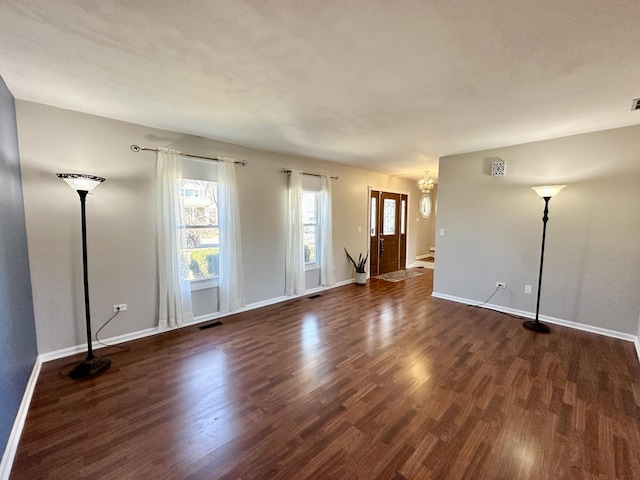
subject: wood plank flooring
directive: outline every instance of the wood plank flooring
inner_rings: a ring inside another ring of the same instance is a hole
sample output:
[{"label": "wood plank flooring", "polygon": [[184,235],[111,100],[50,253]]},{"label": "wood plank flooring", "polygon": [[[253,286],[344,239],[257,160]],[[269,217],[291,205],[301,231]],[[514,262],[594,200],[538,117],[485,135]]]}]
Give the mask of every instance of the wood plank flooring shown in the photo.
[{"label": "wood plank flooring", "polygon": [[112,368],[93,379],[77,381],[59,377],[58,370],[69,358],[43,365],[10,479],[472,479],[640,479],[640,370],[632,343],[554,326],[551,335],[540,335],[522,328],[521,321],[501,314],[430,297],[433,270],[423,269],[424,275],[396,283],[373,279],[365,286],[350,285],[327,291],[316,299],[302,298],[225,318],[223,325],[201,331],[195,326],[128,343],[131,351],[112,355]]}]

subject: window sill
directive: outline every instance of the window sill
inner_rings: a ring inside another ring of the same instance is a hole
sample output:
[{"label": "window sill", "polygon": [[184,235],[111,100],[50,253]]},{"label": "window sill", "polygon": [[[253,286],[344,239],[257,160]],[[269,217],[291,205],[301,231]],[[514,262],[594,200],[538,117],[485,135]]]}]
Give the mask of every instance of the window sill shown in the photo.
[{"label": "window sill", "polygon": [[214,277],[200,280],[194,280],[190,282],[190,290],[195,291],[213,288],[217,288],[219,285],[219,277]]},{"label": "window sill", "polygon": [[316,263],[311,263],[305,264],[305,271],[319,270],[321,268],[319,263],[315,262]]}]

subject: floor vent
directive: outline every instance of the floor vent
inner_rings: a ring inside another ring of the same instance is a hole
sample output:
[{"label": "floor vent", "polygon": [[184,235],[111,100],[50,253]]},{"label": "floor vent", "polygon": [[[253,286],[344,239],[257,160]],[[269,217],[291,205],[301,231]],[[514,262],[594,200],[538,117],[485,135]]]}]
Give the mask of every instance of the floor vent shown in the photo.
[{"label": "floor vent", "polygon": [[312,295],[307,298],[312,299],[318,298],[322,296],[321,294],[316,294]]},{"label": "floor vent", "polygon": [[215,322],[201,326],[197,327],[201,330],[212,328],[218,326],[223,325],[223,323],[219,321],[217,321]]},{"label": "floor vent", "polygon": [[640,98],[637,98],[632,101],[632,106],[631,110],[640,110]]}]

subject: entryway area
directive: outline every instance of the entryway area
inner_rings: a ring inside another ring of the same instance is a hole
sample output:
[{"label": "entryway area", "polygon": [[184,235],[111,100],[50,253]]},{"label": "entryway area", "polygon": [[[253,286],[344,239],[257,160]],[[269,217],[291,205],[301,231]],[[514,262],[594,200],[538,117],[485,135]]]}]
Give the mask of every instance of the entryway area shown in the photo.
[{"label": "entryway area", "polygon": [[405,268],[406,262],[406,241],[407,207],[408,196],[406,194],[386,192],[377,190],[370,190],[370,273],[371,277]]}]

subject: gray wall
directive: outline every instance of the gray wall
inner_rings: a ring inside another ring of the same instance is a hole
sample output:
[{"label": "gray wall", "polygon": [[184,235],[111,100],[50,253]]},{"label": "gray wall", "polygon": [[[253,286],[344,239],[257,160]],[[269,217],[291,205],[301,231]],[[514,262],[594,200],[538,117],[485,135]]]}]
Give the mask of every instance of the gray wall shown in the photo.
[{"label": "gray wall", "polygon": [[[243,243],[242,247],[247,304],[281,297],[284,293],[284,267],[287,176],[279,171],[284,167],[340,176],[333,184],[333,226],[336,278],[338,282],[353,279],[354,273],[343,252],[343,246],[356,253],[367,251],[368,187],[409,193],[409,208],[417,209],[414,182],[355,169],[328,162],[273,153],[113,120],[18,100],[17,108],[24,191],[39,353],[45,353],[84,343],[80,235],[80,208],[78,196],[54,174],[63,171],[96,174],[107,178],[87,200],[89,277],[94,331],[112,313],[112,304],[127,303],[129,308],[104,330],[105,337],[140,331],[157,326],[157,270],[154,226],[155,218],[154,188],[155,154],[150,152],[132,153],[129,148],[131,144],[152,147],[171,145],[181,151],[198,155],[225,156],[248,160],[249,166],[237,170]],[[407,259],[415,259],[415,228],[409,221]],[[200,291],[193,307],[206,310],[208,303]],[[206,311],[194,311],[198,316]]]},{"label": "gray wall", "polygon": [[[640,256],[637,251],[640,231],[640,125],[442,158],[439,173],[439,199],[437,229],[445,228],[445,237],[436,236],[437,264],[433,292],[483,302],[494,290],[496,281],[507,281],[507,289],[496,294],[490,303],[535,313],[535,305],[544,202],[529,187],[538,185],[567,184],[566,188],[551,200],[548,226],[540,314],[636,336],[640,309]],[[497,159],[507,161],[507,176],[490,177],[490,164]],[[524,294],[525,284],[534,286],[531,295]]]},{"label": "gray wall", "polygon": [[34,318],[24,213],[23,196],[16,126],[16,117],[13,97],[0,76],[0,335],[0,452],[4,450],[37,355]]}]

